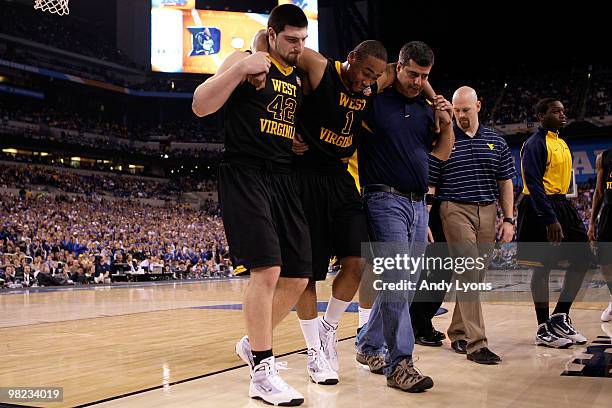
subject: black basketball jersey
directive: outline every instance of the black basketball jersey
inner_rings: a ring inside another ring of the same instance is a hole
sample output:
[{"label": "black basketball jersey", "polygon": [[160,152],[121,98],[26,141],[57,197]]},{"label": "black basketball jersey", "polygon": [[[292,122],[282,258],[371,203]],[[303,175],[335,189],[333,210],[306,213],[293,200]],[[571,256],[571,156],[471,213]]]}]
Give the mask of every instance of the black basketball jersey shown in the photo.
[{"label": "black basketball jersey", "polygon": [[362,121],[371,104],[372,96],[378,92],[376,83],[360,93],[354,93],[347,89],[341,78],[341,65],[339,61],[328,60],[324,74],[318,87],[310,94],[305,96],[304,105],[298,116],[300,123],[299,130],[305,141],[309,144],[309,149],[304,156],[304,161],[320,162],[325,161],[339,162],[339,158],[349,157],[356,151]]},{"label": "black basketball jersey", "polygon": [[603,182],[604,204],[608,206],[612,206],[612,149],[607,149],[609,150],[604,151],[602,155]]},{"label": "black basketball jersey", "polygon": [[265,89],[258,91],[246,81],[237,87],[227,101],[225,115],[225,149],[228,157],[247,157],[263,159],[283,164],[289,164],[292,160],[292,144],[295,133],[296,112],[302,104],[302,90],[301,81],[294,67],[283,68],[277,61],[273,60],[266,81]]}]

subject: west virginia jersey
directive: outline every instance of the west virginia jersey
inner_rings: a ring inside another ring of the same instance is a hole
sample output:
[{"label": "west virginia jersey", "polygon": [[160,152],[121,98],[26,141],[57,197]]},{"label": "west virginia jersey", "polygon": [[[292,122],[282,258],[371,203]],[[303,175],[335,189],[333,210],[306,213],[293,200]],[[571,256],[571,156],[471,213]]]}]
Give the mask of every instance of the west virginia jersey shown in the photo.
[{"label": "west virginia jersey", "polygon": [[603,176],[603,184],[604,200],[604,204],[608,206],[612,206],[612,149],[608,149],[602,153],[602,168],[604,173]]},{"label": "west virginia jersey", "polygon": [[[603,242],[612,243],[612,149],[609,149],[603,152],[601,166],[602,164],[603,176],[603,206],[599,215],[599,219],[597,231],[597,238],[599,242]],[[598,252],[600,256],[600,261],[602,265],[607,264],[612,264],[612,244],[607,244],[604,246],[600,246]]]},{"label": "west virginia jersey", "polygon": [[336,164],[339,158],[350,157],[356,150],[361,123],[371,102],[371,98],[377,91],[376,83],[360,93],[354,93],[347,89],[341,78],[341,62],[328,60],[324,74],[318,87],[310,94],[305,97],[304,105],[299,114],[300,128],[303,132],[304,141],[308,143],[309,149],[304,156],[304,160],[318,162],[331,159]]},{"label": "west virginia jersey", "polygon": [[325,280],[328,271],[329,261],[332,256],[342,259],[346,257],[361,257],[361,244],[368,241],[367,225],[362,202],[352,177],[347,170],[347,165],[341,162],[340,158],[349,157],[354,153],[358,143],[356,139],[361,127],[361,122],[371,102],[371,97],[377,89],[368,88],[362,93],[356,94],[349,91],[341,80],[341,63],[328,60],[322,79],[316,89],[305,97],[304,105],[298,117],[300,132],[310,149],[296,161],[301,171],[298,179],[302,203],[309,227],[311,238],[313,280]]},{"label": "west virginia jersey", "polygon": [[279,163],[290,164],[292,159],[292,144],[296,131],[296,113],[302,103],[302,93],[301,80],[293,67],[284,68],[273,58],[267,78],[265,88],[258,91],[246,81],[237,87],[230,97],[226,105],[225,122],[226,135],[225,140],[225,147],[228,157],[244,156],[258,158]]},{"label": "west virginia jersey", "polygon": [[292,145],[295,134],[295,115],[302,102],[302,92],[300,79],[292,67],[284,68],[273,59],[264,89],[258,91],[246,81],[236,88],[225,105],[226,154],[219,168],[219,198],[227,240],[236,271],[274,266],[281,266],[281,277],[308,278],[312,276],[310,236],[307,222],[301,203],[294,170],[292,164]]}]

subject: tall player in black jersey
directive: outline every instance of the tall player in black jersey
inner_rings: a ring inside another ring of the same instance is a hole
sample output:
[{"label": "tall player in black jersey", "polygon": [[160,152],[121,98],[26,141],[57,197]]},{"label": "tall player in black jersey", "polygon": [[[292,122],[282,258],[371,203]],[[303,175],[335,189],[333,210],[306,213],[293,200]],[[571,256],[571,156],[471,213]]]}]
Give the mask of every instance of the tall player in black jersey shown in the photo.
[{"label": "tall player in black jersey", "polygon": [[[590,220],[590,224],[588,232],[589,240],[592,242],[598,241],[600,244],[598,249],[598,253],[602,271],[607,283],[611,296],[609,305],[603,312],[600,319],[605,322],[612,321],[612,149],[608,149],[599,154],[596,160],[597,179],[592,204],[593,205]],[[596,221],[599,215],[599,222]]]},{"label": "tall player in black jersey", "polygon": [[[224,61],[216,74],[198,87],[194,93],[193,109],[197,116],[209,115],[225,105],[225,156],[219,171],[219,194],[226,235],[234,258],[251,271],[250,280],[244,294],[243,304],[248,335],[242,338],[236,346],[236,352],[251,367],[250,397],[261,399],[270,404],[287,406],[300,405],[304,400],[302,395],[284,382],[278,373],[272,352],[272,329],[287,315],[302,293],[311,275],[311,257],[310,236],[298,193],[292,167],[292,141],[295,135],[295,115],[301,104],[302,94],[301,81],[293,67],[303,50],[307,32],[307,19],[300,7],[286,4],[274,8],[269,17],[267,34],[270,45],[269,53],[260,52],[252,54],[235,52]],[[246,79],[247,75],[267,73],[268,79],[263,89],[258,91]]]}]

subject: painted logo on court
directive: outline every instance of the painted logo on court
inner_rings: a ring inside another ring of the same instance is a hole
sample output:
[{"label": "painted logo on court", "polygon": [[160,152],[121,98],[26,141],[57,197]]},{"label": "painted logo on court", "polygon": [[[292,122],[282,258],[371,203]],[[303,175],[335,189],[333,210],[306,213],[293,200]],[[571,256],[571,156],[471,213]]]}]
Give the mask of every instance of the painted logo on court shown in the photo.
[{"label": "painted logo on court", "polygon": [[565,376],[600,377],[612,377],[612,340],[610,336],[598,336],[591,344],[581,350],[579,358],[573,358],[566,366],[566,370],[560,375]]}]

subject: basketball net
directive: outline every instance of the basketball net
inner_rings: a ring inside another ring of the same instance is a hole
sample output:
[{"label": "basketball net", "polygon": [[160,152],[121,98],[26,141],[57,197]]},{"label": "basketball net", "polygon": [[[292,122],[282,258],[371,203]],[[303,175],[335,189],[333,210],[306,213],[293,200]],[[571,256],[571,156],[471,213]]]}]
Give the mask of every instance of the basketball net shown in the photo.
[{"label": "basketball net", "polygon": [[68,6],[69,0],[35,0],[34,8],[42,11],[46,11],[51,13],[60,15],[61,16],[69,14],[69,8]]}]

